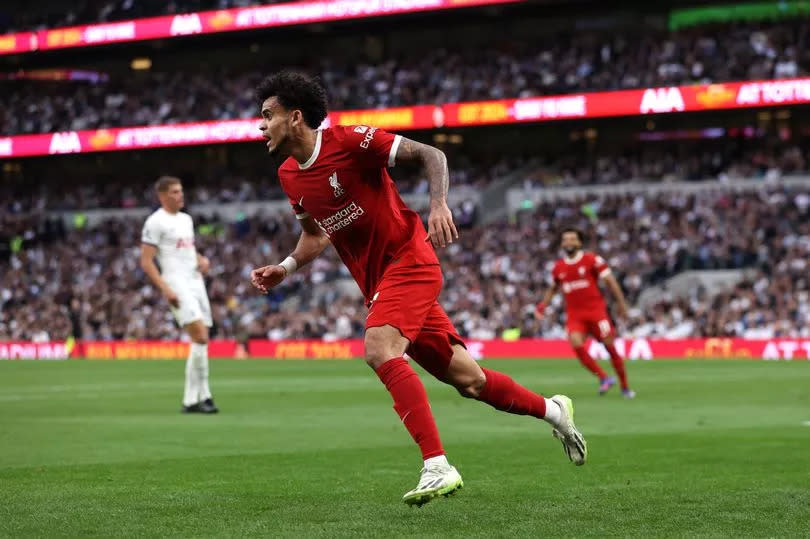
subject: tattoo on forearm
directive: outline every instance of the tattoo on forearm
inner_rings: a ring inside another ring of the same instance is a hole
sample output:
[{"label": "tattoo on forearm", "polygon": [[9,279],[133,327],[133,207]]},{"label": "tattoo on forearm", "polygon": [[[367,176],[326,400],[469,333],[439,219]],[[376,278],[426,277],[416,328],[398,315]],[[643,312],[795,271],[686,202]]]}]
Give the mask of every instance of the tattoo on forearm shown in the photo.
[{"label": "tattoo on forearm", "polygon": [[406,162],[421,162],[428,180],[431,200],[445,201],[449,187],[449,173],[446,156],[443,152],[431,146],[419,143],[403,137],[398,152],[396,160]]},{"label": "tattoo on forearm", "polygon": [[449,189],[449,172],[446,157],[443,152],[437,151],[430,151],[425,160],[425,169],[430,188],[430,196],[431,200],[445,200]]}]

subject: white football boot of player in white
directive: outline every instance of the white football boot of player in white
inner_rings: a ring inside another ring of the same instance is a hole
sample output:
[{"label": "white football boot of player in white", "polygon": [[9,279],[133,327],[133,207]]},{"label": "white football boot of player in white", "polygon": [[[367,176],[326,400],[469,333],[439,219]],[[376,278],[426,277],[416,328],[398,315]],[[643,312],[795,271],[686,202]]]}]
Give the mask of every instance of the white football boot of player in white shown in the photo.
[{"label": "white football boot of player in white", "polygon": [[553,431],[553,436],[560,440],[567,455],[572,462],[578,466],[585,464],[587,457],[587,445],[583,436],[576,427],[573,420],[574,413],[573,404],[569,397],[562,395],[554,395],[550,400],[556,403],[560,409],[560,418]]},{"label": "white football boot of player in white", "polygon": [[447,462],[446,457],[442,455],[425,461],[425,466],[421,471],[421,476],[417,487],[404,495],[403,502],[409,505],[420,506],[439,496],[449,496],[464,486],[462,478],[455,468]]}]

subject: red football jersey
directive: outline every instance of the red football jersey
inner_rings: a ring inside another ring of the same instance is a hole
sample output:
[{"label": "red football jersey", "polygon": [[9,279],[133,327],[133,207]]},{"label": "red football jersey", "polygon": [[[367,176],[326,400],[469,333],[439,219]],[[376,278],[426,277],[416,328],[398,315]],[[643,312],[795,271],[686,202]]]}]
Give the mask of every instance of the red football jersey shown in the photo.
[{"label": "red football jersey", "polygon": [[427,233],[419,215],[407,207],[400,197],[394,183],[385,168],[395,166],[395,158],[401,137],[373,127],[359,126],[337,126],[318,131],[313,154],[306,163],[300,164],[293,158],[288,158],[278,170],[281,185],[288,197],[299,220],[311,215],[328,237],[359,286],[366,299],[370,301],[386,268],[394,261],[404,265],[439,264],[438,259],[430,243],[426,241]]},{"label": "red football jersey", "polygon": [[565,297],[568,314],[588,313],[606,309],[606,305],[598,283],[599,279],[612,272],[603,258],[591,252],[581,251],[574,259],[565,258],[559,259],[554,266],[552,273],[553,278],[562,291]]}]

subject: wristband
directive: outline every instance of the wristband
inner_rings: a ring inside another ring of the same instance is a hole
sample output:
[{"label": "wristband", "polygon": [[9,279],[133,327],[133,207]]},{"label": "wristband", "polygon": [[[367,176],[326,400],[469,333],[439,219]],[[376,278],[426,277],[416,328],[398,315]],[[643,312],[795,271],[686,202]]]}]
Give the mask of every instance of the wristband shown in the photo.
[{"label": "wristband", "polygon": [[292,256],[288,256],[285,260],[278,264],[285,269],[287,275],[293,274],[297,269],[298,265],[296,260]]}]

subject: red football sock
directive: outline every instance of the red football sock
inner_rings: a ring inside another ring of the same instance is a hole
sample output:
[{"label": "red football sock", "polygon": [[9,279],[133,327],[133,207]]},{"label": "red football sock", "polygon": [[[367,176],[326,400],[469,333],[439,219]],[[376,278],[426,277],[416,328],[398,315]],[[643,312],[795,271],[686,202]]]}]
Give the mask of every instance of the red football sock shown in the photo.
[{"label": "red football sock", "polygon": [[398,357],[385,362],[376,372],[393,398],[395,410],[414,440],[419,446],[424,460],[445,454],[444,453],[434,418],[432,414],[425,389],[417,374],[403,357]]},{"label": "red football sock", "polygon": [[483,368],[486,379],[486,384],[477,399],[488,404],[499,410],[518,415],[529,415],[541,419],[545,417],[546,406],[544,397],[531,391],[515,382],[511,377],[502,373]]},{"label": "red football sock", "polygon": [[579,360],[583,366],[597,376],[601,381],[608,377],[607,373],[600,367],[584,348],[584,346],[574,347],[574,350]]},{"label": "red football sock", "polygon": [[605,346],[610,356],[612,366],[620,380],[621,388],[624,390],[628,389],[628,385],[623,356],[622,357],[618,352],[613,345],[609,346]]}]

